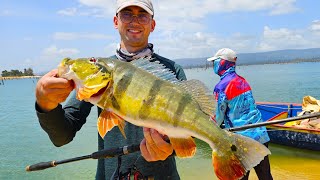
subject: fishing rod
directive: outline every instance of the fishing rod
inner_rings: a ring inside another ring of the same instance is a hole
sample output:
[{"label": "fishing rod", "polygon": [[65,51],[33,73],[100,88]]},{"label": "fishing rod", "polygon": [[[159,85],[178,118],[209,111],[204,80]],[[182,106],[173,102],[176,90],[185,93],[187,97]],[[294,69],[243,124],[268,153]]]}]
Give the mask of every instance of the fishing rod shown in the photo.
[{"label": "fishing rod", "polygon": [[[108,149],[97,151],[89,155],[81,156],[58,161],[54,161],[42,162],[36,164],[30,165],[26,167],[26,171],[30,172],[32,171],[43,170],[49,168],[54,167],[60,164],[62,164],[88,159],[97,159],[108,158],[117,157],[131,153],[135,152],[140,151],[140,146],[139,144],[137,145],[123,146],[123,147]],[[316,117],[320,117],[320,111],[319,113],[315,113],[301,116],[282,119],[252,124],[236,127],[225,129],[232,132],[233,132],[252,128],[281,123],[295,121],[303,119],[311,118]]]},{"label": "fishing rod", "polygon": [[127,154],[135,152],[140,151],[139,143],[138,145],[123,146],[123,147],[108,149],[97,151],[89,155],[81,156],[58,161],[54,161],[42,162],[36,164],[30,165],[26,167],[26,171],[30,172],[32,171],[43,170],[49,168],[54,167],[60,164],[64,164],[66,163],[78,161],[88,159],[99,159],[116,157]]},{"label": "fishing rod", "polygon": [[282,123],[294,121],[305,119],[317,117],[320,117],[320,112],[316,112],[318,113],[314,113],[306,115],[293,117],[277,120],[275,120],[263,122],[253,124],[249,124],[237,127],[234,127],[226,129],[227,130],[232,132],[237,131],[244,130],[257,127],[265,126],[269,125]]}]

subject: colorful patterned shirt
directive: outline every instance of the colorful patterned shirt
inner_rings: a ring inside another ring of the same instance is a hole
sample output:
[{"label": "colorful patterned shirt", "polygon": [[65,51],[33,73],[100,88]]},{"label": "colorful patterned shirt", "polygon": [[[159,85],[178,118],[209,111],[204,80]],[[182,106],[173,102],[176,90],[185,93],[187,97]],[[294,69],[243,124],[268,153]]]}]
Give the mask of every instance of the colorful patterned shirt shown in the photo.
[{"label": "colorful patterned shirt", "polygon": [[[235,63],[221,59],[214,62],[214,69],[215,73],[221,77],[220,82],[215,86],[214,91],[214,95],[217,102],[216,115],[215,119],[219,125],[224,122],[226,128],[244,126],[242,125],[253,124],[263,121],[261,117],[261,113],[257,108],[252,93],[251,88],[247,81],[242,77],[238,75],[235,71]],[[263,143],[270,141],[269,137],[266,130],[266,127],[258,127],[236,132],[237,133],[251,138]]]}]

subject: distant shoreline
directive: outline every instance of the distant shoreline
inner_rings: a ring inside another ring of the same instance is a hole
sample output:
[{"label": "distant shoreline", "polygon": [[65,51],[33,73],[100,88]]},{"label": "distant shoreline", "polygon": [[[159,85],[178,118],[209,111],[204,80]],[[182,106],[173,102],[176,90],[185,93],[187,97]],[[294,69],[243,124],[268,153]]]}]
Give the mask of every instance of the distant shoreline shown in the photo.
[{"label": "distant shoreline", "polygon": [[[241,63],[241,62],[236,65],[238,66],[246,66],[259,65],[263,65],[280,64],[290,64],[307,63],[305,62],[310,63],[316,63],[320,62],[320,59],[315,59],[317,60],[308,60],[300,61],[302,60],[288,61],[272,62],[267,62],[251,63]],[[209,64],[193,65],[187,65],[181,66],[185,69],[203,68],[207,68],[212,66],[210,62]]]},{"label": "distant shoreline", "polygon": [[0,80],[5,80],[20,79],[30,79],[33,78],[38,79],[42,76],[10,76],[4,77],[0,76]]}]

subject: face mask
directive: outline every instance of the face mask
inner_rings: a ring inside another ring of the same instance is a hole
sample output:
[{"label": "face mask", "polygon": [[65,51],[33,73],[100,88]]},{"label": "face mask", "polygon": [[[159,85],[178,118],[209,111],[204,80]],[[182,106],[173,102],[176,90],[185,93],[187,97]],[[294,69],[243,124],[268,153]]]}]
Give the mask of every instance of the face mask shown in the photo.
[{"label": "face mask", "polygon": [[213,62],[213,69],[215,74],[218,74],[218,72],[220,64],[221,59],[220,58],[216,60]]}]

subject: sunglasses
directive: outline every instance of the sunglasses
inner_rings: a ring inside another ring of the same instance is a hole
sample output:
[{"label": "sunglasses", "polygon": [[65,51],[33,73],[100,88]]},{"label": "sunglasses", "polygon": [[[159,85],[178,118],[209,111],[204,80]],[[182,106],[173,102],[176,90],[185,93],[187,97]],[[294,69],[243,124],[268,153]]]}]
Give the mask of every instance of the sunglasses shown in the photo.
[{"label": "sunglasses", "polygon": [[150,15],[146,13],[142,13],[137,15],[133,15],[131,12],[123,11],[124,12],[119,12],[119,15],[120,19],[122,22],[127,24],[132,22],[135,17],[136,17],[139,24],[145,25],[149,23],[151,18],[151,16]]}]

